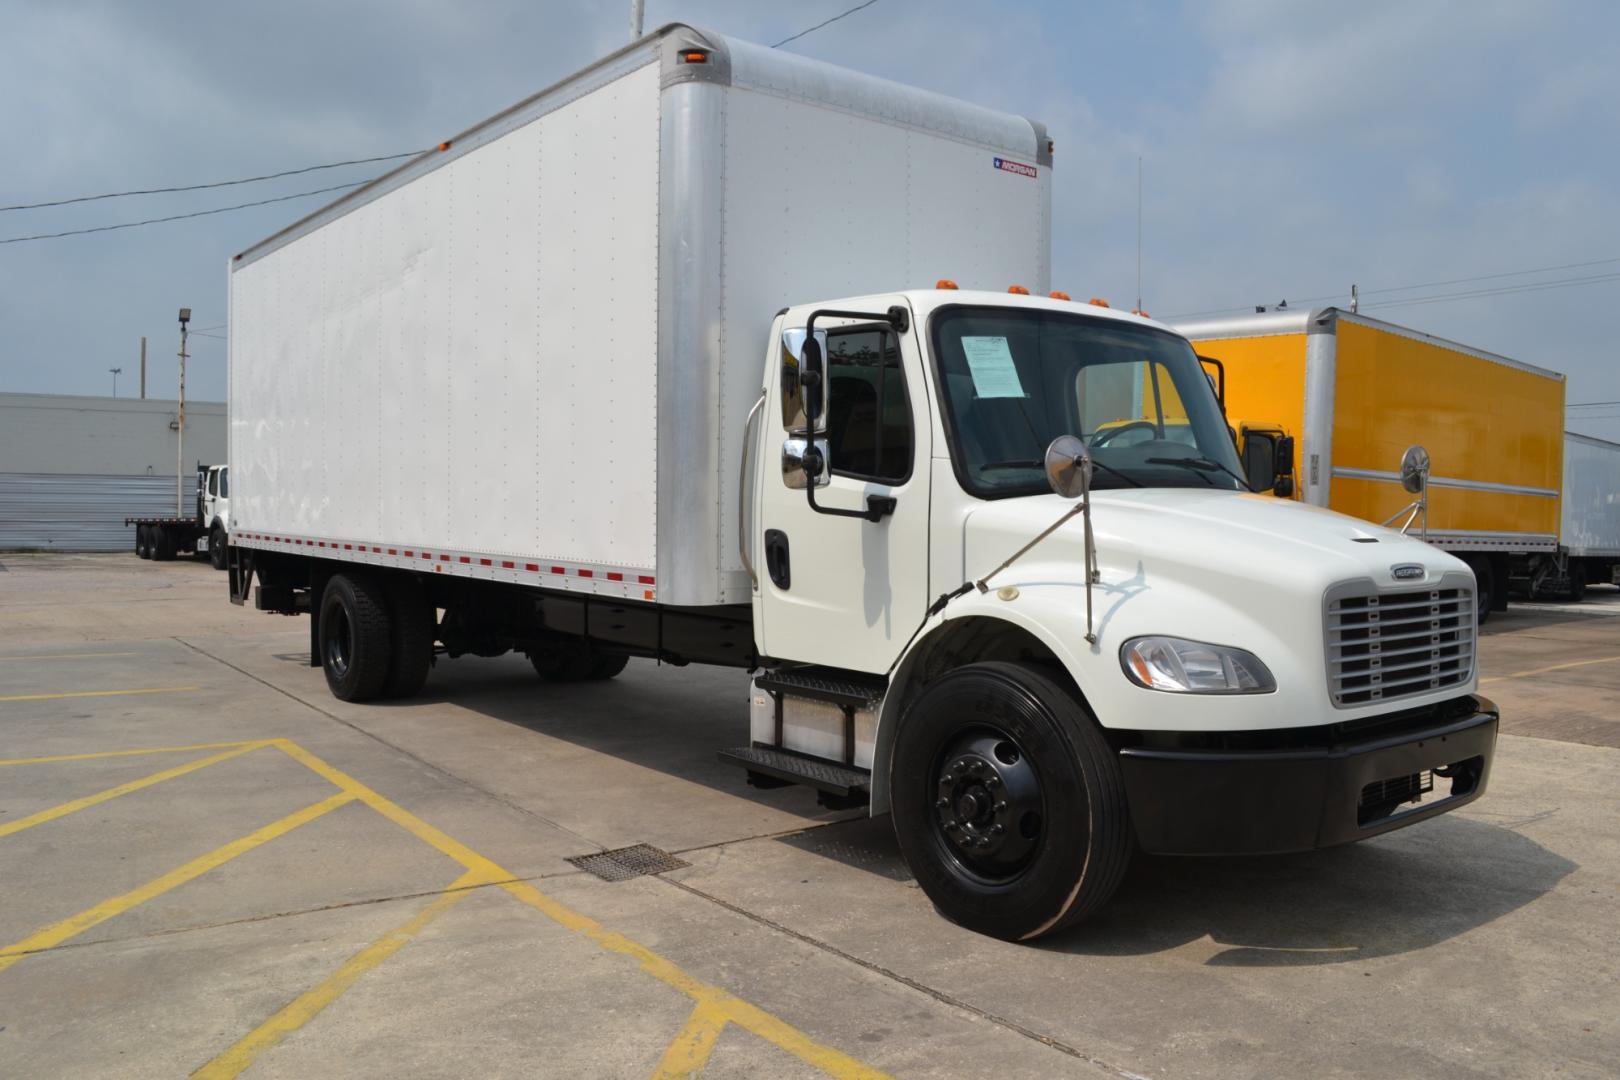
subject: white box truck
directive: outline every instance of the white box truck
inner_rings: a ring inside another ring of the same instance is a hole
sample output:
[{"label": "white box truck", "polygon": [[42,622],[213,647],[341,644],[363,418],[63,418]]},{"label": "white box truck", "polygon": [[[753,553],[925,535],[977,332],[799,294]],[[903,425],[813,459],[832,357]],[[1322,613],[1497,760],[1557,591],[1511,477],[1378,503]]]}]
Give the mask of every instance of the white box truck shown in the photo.
[{"label": "white box truck", "polygon": [[1531,582],[1538,592],[1551,593],[1579,602],[1590,584],[1620,584],[1620,444],[1572,432],[1564,432],[1559,561],[1542,568],[1543,580]]},{"label": "white box truck", "polygon": [[1026,940],[1079,920],[1108,899],[1132,852],[1280,852],[1347,842],[1425,819],[1479,797],[1489,776],[1498,713],[1475,692],[1474,578],[1463,563],[1427,545],[1328,511],[1246,493],[1218,400],[1187,339],[1145,318],[1048,294],[1051,145],[1038,124],[677,24],[665,27],[236,256],[230,264],[231,599],[281,614],[311,614],[311,656],[338,697],[353,701],[415,693],[436,657],[524,651],[546,679],[607,679],[631,657],[732,666],[753,672],[748,743],[720,752],[757,784],[808,783],[832,803],[892,813],[901,852],[945,915],[987,934]]}]

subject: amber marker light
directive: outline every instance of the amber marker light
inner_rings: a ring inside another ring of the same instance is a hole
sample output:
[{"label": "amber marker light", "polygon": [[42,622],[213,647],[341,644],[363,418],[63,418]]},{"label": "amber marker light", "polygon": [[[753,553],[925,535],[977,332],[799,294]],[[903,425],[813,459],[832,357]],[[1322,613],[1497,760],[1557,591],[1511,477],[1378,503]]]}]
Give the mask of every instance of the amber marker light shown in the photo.
[{"label": "amber marker light", "polygon": [[702,51],[693,50],[682,53],[681,57],[683,62],[691,64],[699,64],[706,63],[708,58],[708,54]]},{"label": "amber marker light", "polygon": [[1093,297],[1087,302],[1091,305],[1106,308],[1110,307],[1109,303],[1104,299],[1097,297]]},{"label": "amber marker light", "polygon": [[1015,284],[1009,286],[1007,290],[1009,294],[1020,295],[1029,295],[1029,290],[1021,285]]},{"label": "amber marker light", "polygon": [[1049,293],[1049,298],[1057,300],[1067,301],[1071,301],[1072,297],[1068,294],[1060,290],[1054,290]]},{"label": "amber marker light", "polygon": [[939,290],[957,290],[958,286],[956,282],[952,280],[942,278],[935,282],[935,288]]},{"label": "amber marker light", "polygon": [[447,141],[441,142],[438,146],[438,152],[444,152],[449,150],[452,144],[448,139]]}]

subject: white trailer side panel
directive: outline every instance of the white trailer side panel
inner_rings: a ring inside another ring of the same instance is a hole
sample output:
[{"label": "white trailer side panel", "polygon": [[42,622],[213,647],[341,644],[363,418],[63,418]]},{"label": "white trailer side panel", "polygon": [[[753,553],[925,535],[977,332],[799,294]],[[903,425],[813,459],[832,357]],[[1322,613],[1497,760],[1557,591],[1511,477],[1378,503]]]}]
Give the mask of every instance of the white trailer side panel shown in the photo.
[{"label": "white trailer side panel", "polygon": [[1566,431],[1564,448],[1561,541],[1570,555],[1581,557],[1620,557],[1620,444]]},{"label": "white trailer side panel", "polygon": [[239,528],[315,537],[653,570],[656,550],[655,459],[659,69],[651,52],[645,64],[609,84],[463,154],[240,267],[232,274],[232,448]]}]

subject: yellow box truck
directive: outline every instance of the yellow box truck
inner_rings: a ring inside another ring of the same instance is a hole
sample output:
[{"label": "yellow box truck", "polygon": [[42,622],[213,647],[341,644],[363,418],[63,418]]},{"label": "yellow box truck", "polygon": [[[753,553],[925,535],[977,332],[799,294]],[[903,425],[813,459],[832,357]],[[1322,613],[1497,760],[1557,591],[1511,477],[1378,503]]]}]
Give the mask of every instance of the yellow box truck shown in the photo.
[{"label": "yellow box truck", "polygon": [[1403,525],[1415,498],[1402,484],[1402,455],[1415,444],[1428,450],[1429,469],[1426,520],[1413,520],[1409,529],[1471,564],[1478,580],[1481,616],[1506,606],[1508,579],[1558,556],[1565,383],[1563,374],[1335,307],[1261,312],[1240,316],[1176,322],[1175,328],[1191,339],[1219,387],[1251,486],[1382,524]]}]

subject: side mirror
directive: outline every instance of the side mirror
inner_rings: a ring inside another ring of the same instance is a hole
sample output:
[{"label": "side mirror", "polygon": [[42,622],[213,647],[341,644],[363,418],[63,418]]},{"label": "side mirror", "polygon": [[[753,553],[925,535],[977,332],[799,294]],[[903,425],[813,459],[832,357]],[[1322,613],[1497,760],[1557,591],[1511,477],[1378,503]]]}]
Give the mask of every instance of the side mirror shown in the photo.
[{"label": "side mirror", "polygon": [[1415,445],[1408,448],[1402,456],[1400,467],[1401,483],[1407,492],[1420,495],[1426,490],[1431,463],[1429,455],[1425,448],[1420,445]]},{"label": "side mirror", "polygon": [[802,346],[799,381],[803,396],[803,407],[808,426],[812,428],[816,427],[822,415],[824,404],[823,379],[823,355],[820,343],[813,337],[807,337]]},{"label": "side mirror", "polygon": [[[811,422],[807,417],[805,408],[806,394],[801,382],[801,375],[806,369],[805,345],[810,336],[805,327],[791,327],[783,330],[781,336],[780,383],[783,430],[790,432],[804,432]],[[825,356],[826,331],[816,330],[814,336],[820,355]],[[818,417],[824,414],[824,394],[817,396],[816,413]]]},{"label": "side mirror", "polygon": [[1276,440],[1274,452],[1274,472],[1277,477],[1291,477],[1294,472],[1294,461],[1295,441],[1293,436],[1282,435]]},{"label": "side mirror", "polygon": [[1294,491],[1294,479],[1290,476],[1277,476],[1273,482],[1272,489],[1274,496],[1281,498],[1292,498]]},{"label": "side mirror", "polygon": [[1078,498],[1089,491],[1093,468],[1090,450],[1083,441],[1073,435],[1063,435],[1053,440],[1045,452],[1044,462],[1045,472],[1050,486],[1055,493],[1065,498],[1072,499]]},{"label": "side mirror", "polygon": [[1197,356],[1198,361],[1205,369],[1205,373],[1223,414],[1226,410],[1225,392],[1226,388],[1226,376],[1225,365],[1221,360],[1211,357]]}]

